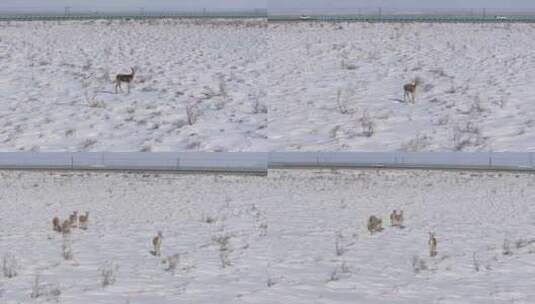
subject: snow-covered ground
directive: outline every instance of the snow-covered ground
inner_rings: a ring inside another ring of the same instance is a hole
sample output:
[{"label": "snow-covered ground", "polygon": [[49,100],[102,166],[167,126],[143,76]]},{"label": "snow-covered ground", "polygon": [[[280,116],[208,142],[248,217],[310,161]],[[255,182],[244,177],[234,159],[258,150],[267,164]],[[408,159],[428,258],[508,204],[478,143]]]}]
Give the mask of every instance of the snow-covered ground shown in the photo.
[{"label": "snow-covered ground", "polygon": [[[535,208],[533,204],[535,176],[529,174],[398,170],[274,170],[266,177],[258,176],[40,172],[0,171],[0,256],[17,275],[9,279],[0,273],[0,303],[125,303],[486,303],[535,303],[533,280],[535,273]],[[72,261],[62,258],[62,236],[52,231],[52,216],[66,217],[72,210],[90,211],[88,230],[74,229],[71,236]],[[403,209],[405,213],[405,229],[389,227],[387,217],[392,209]],[[385,230],[371,236],[366,229],[366,221],[371,214],[384,218]],[[151,239],[159,229],[163,232],[162,258],[150,255]],[[429,230],[435,232],[438,240],[438,256],[429,258],[427,244]],[[160,260],[179,253],[178,263],[174,274]],[[111,270],[111,284],[102,287],[102,270]],[[39,283],[33,288],[36,276]]]},{"label": "snow-covered ground", "polygon": [[[361,150],[370,151],[399,150],[420,151],[457,150],[467,151],[488,150],[531,151],[535,150],[534,123],[532,114],[535,110],[535,57],[533,53],[535,46],[535,24],[443,24],[423,23],[401,24],[333,23],[269,23],[268,30],[270,54],[268,135],[272,150],[331,151]],[[417,89],[415,105],[403,102],[403,85],[415,79],[422,81]]]},{"label": "snow-covered ground", "polygon": [[[186,20],[46,22],[0,22],[0,151],[28,150],[41,151],[235,151],[267,150],[267,126],[265,58],[267,47],[265,35],[266,25],[264,20]],[[130,73],[130,67],[134,67],[136,73],[130,94],[125,93],[115,94],[113,81],[117,73]],[[188,120],[188,108],[193,119]]]},{"label": "snow-covered ground", "polygon": [[[168,20],[134,21],[13,22],[0,24],[0,150],[69,151],[375,151],[395,150],[424,151],[452,150],[471,151],[488,150],[535,151],[535,122],[531,114],[535,111],[535,59],[533,55],[535,24],[444,24],[424,23],[402,24],[332,23],[270,23],[260,20]],[[117,73],[129,73],[131,65],[137,72],[130,94],[114,94],[113,79]],[[414,79],[419,79],[415,105],[403,102],[402,86]]]}]

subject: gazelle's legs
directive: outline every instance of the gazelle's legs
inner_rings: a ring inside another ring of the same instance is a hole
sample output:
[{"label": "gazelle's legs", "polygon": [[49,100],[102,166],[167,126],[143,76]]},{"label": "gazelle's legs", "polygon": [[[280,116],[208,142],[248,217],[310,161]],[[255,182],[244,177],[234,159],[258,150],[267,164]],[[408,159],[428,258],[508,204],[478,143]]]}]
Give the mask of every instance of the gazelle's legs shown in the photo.
[{"label": "gazelle's legs", "polygon": [[116,85],[116,91],[117,93],[117,88],[121,91],[119,92],[123,92],[122,86],[120,81],[118,81]]}]

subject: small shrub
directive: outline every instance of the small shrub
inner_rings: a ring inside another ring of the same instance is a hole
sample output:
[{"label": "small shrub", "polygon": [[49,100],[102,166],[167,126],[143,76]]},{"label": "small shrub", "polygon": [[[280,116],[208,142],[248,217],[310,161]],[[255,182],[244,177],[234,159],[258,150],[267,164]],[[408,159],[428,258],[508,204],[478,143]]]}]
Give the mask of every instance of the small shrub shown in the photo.
[{"label": "small shrub", "polygon": [[267,287],[271,287],[277,284],[277,282],[275,281],[276,280],[270,277],[266,282]]},{"label": "small shrub", "polygon": [[369,137],[373,136],[374,132],[374,123],[369,116],[368,112],[364,112],[362,116],[359,120],[362,130],[361,134],[363,135],[361,136]]},{"label": "small shrub", "polygon": [[429,144],[431,140],[432,139],[425,134],[417,134],[417,136],[406,143],[403,143],[401,149],[404,151],[415,152],[424,150]]},{"label": "small shrub", "polygon": [[218,83],[219,95],[225,97],[229,96],[228,95],[225,81],[223,76],[220,76],[218,79]]},{"label": "small shrub", "polygon": [[197,122],[199,114],[199,110],[197,106],[192,104],[190,104],[186,106],[186,111],[187,119],[188,123],[190,126],[195,124]]},{"label": "small shrub", "polygon": [[38,275],[36,275],[32,286],[32,291],[30,295],[30,297],[34,299],[44,295],[40,284],[40,276]]},{"label": "small shrub", "polygon": [[479,146],[484,144],[484,138],[481,134],[479,127],[475,126],[472,122],[468,122],[464,125],[458,125],[454,128],[453,135],[453,141],[454,147],[452,148],[456,151],[461,151],[471,146]]},{"label": "small shrub", "polygon": [[93,99],[87,102],[88,106],[92,108],[104,108],[106,107],[105,102]]},{"label": "small shrub", "polygon": [[338,264],[329,275],[328,282],[337,281],[343,278],[348,278],[351,274],[351,270],[344,260],[339,265]]},{"label": "small shrub", "polygon": [[2,270],[4,277],[8,278],[12,278],[18,275],[17,270],[18,267],[16,257],[12,254],[8,253],[3,256],[2,263]]},{"label": "small shrub", "polygon": [[72,243],[68,234],[63,234],[62,251],[62,255],[65,260],[72,260],[74,257],[72,247]]},{"label": "small shrub", "polygon": [[337,91],[337,95],[336,100],[338,109],[341,114],[348,114],[349,112],[349,110],[347,108],[347,99],[341,97],[343,92],[341,88],[338,88]]},{"label": "small shrub", "polygon": [[65,136],[68,137],[73,136],[75,133],[76,132],[75,129],[71,128],[69,130],[68,128],[65,132]]},{"label": "small shrub", "polygon": [[338,269],[337,267],[330,273],[329,277],[328,282],[337,281],[340,279],[339,272],[338,273]]},{"label": "small shrub", "polygon": [[231,235],[227,234],[222,234],[224,235],[214,236],[213,240],[219,247],[219,256],[222,267],[225,268],[232,265],[231,261],[230,260],[230,254],[232,251],[229,242],[231,238]]},{"label": "small shrub", "polygon": [[107,261],[99,269],[101,277],[101,281],[102,287],[106,287],[110,285],[113,285],[116,281],[116,273],[118,270],[118,265],[113,262]]},{"label": "small shrub", "polygon": [[428,92],[430,91],[435,87],[431,84],[425,84],[422,89],[423,89],[423,92]]},{"label": "small shrub", "polygon": [[30,297],[34,299],[44,297],[46,302],[58,302],[58,298],[61,294],[61,291],[58,285],[54,284],[50,284],[42,283],[40,275],[36,275],[34,281],[32,285],[32,289]]},{"label": "small shrub", "polygon": [[83,151],[87,151],[89,149],[98,142],[96,139],[86,138],[80,145],[80,150]]},{"label": "small shrub", "polygon": [[255,227],[258,232],[259,230],[259,236],[262,237],[266,236],[268,231],[268,220],[264,213],[260,210],[253,204],[251,208],[251,213],[252,211],[255,221]]},{"label": "small shrub", "polygon": [[336,233],[335,243],[336,253],[337,256],[341,256],[345,253],[345,249],[344,240],[342,233],[340,231]]},{"label": "small shrub", "polygon": [[505,255],[512,255],[513,253],[511,249],[510,242],[508,239],[504,239],[504,241],[502,245],[502,254]]},{"label": "small shrub", "polygon": [[209,215],[207,215],[203,214],[201,218],[201,221],[205,223],[212,224],[216,222],[217,221],[217,217]]},{"label": "small shrub", "polygon": [[480,270],[480,263],[476,256],[476,254],[474,251],[473,256],[473,260],[474,270],[477,272],[481,271]]},{"label": "small shrub", "polygon": [[174,274],[178,265],[180,256],[178,255],[180,254],[175,254],[171,256],[167,256],[163,262],[165,264],[167,264],[167,268],[165,268],[165,271],[168,271]]},{"label": "small shrub", "polygon": [[413,256],[412,262],[413,272],[417,274],[428,269],[426,262],[422,259],[417,256]]},{"label": "small shrub", "polygon": [[262,237],[266,236],[268,231],[268,222],[266,217],[262,215],[256,220],[257,225],[257,229],[260,231],[259,236]]},{"label": "small shrub", "polygon": [[337,125],[330,130],[329,131],[329,138],[333,138],[332,139],[336,138],[339,131],[340,131],[341,127],[340,125]]},{"label": "small shrub", "polygon": [[259,97],[255,97],[254,99],[253,106],[253,113],[256,114],[265,114],[268,112],[268,108],[265,104],[261,102]]}]

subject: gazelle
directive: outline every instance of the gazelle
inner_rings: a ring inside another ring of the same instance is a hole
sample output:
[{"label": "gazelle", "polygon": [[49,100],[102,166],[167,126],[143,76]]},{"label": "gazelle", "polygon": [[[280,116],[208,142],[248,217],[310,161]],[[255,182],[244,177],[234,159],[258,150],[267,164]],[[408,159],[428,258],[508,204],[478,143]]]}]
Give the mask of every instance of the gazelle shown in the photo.
[{"label": "gazelle", "polygon": [[400,210],[398,214],[397,211],[398,210],[393,210],[393,211],[390,215],[391,226],[393,226],[403,228],[403,223],[404,219],[403,214],[403,210]]},{"label": "gazelle", "polygon": [[65,235],[66,235],[70,234],[71,230],[71,223],[69,219],[66,219],[63,223],[61,228],[61,232]]},{"label": "gazelle", "polygon": [[370,216],[369,218],[367,227],[370,233],[372,234],[376,232],[379,232],[383,230],[382,225],[382,220],[375,216]]},{"label": "gazelle", "polygon": [[78,211],[73,211],[73,213],[69,216],[69,220],[71,224],[71,226],[75,228],[76,227],[78,226]]},{"label": "gazelle", "polygon": [[60,233],[62,232],[62,229],[59,218],[58,217],[54,217],[52,221],[53,225],[53,230]]},{"label": "gazelle", "polygon": [[418,83],[416,80],[410,83],[406,84],[403,86],[404,92],[404,100],[405,102],[409,101],[413,103],[415,103],[415,94]]},{"label": "gazelle", "polygon": [[82,229],[87,229],[87,225],[89,216],[89,212],[87,210],[85,214],[86,215],[80,215],[78,220],[79,222],[79,227]]},{"label": "gazelle", "polygon": [[429,247],[429,253],[431,257],[433,257],[437,255],[437,241],[434,233],[433,232],[429,232],[429,239],[428,243]]},{"label": "gazelle", "polygon": [[131,74],[119,74],[116,76],[115,83],[115,91],[116,95],[118,92],[118,88],[122,91],[121,83],[123,82],[127,83],[128,93],[130,92],[130,84],[133,80],[135,75],[135,71],[134,68],[131,68]]},{"label": "gazelle", "polygon": [[161,244],[163,237],[163,235],[161,231],[158,231],[158,232],[157,236],[153,237],[152,242],[153,247],[154,249],[151,253],[154,255],[160,256],[161,254]]}]

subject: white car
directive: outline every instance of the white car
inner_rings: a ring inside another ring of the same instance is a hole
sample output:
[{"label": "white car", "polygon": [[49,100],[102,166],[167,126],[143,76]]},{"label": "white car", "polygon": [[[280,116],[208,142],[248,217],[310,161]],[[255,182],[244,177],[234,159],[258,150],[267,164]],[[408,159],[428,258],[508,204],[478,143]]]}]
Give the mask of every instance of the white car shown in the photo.
[{"label": "white car", "polygon": [[504,16],[495,16],[495,19],[498,20],[505,20],[508,18]]},{"label": "white car", "polygon": [[302,20],[309,20],[313,18],[310,16],[305,15],[301,15],[300,18]]}]

